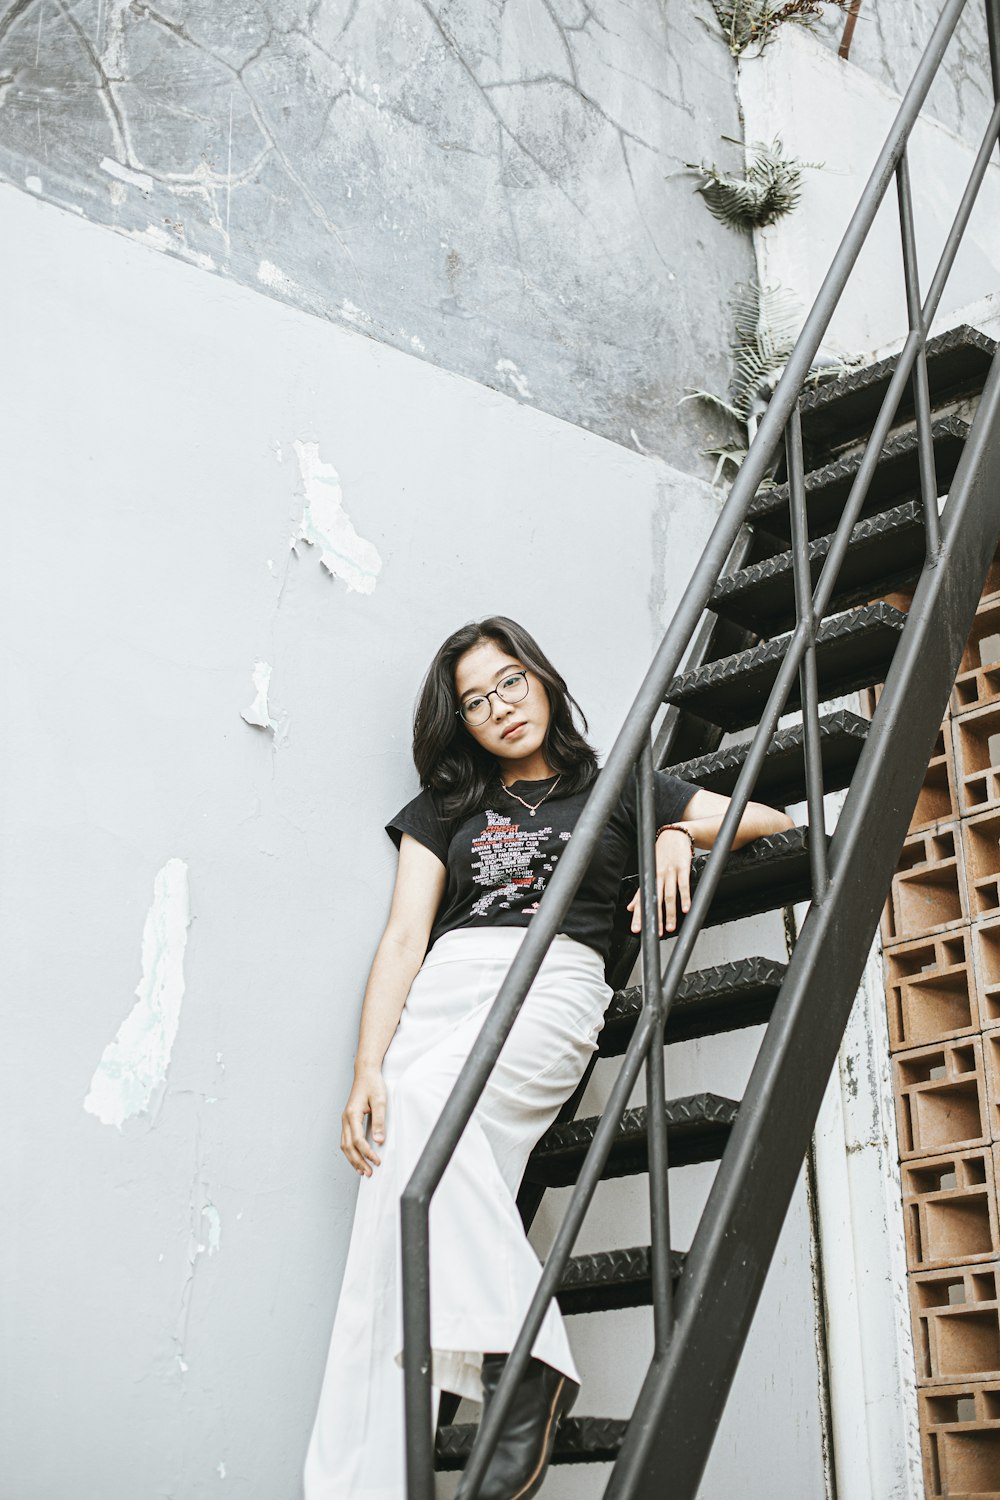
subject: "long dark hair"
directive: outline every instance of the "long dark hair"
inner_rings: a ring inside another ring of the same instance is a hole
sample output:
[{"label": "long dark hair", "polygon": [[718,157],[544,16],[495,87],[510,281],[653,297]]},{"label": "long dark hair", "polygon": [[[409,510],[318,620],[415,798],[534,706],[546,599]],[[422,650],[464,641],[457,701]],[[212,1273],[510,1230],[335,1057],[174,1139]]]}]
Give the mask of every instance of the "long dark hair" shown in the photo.
[{"label": "long dark hair", "polygon": [[433,659],[423,681],[414,714],[413,756],[422,787],[436,794],[443,816],[459,818],[470,815],[500,786],[498,759],[475,742],[456,713],[455,664],[464,651],[490,640],[522,662],[543,683],[550,705],[550,722],[541,748],[548,763],[561,775],[560,795],[586,789],[598,772],[597,755],[574,721],[574,709],[585,732],[588,722],[564,680],[529,633],[513,619],[498,615],[467,623],[447,637]]}]

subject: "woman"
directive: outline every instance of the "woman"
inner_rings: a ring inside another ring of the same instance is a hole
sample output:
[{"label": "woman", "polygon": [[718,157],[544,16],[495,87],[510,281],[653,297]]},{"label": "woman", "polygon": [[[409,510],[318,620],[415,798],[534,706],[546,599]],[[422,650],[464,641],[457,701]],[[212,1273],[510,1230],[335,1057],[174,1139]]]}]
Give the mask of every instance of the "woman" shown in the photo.
[{"label": "woman", "polygon": [[[391,909],[366,985],[352,1088],[343,1113],[341,1149],[362,1180],[320,1399],[304,1468],[305,1500],[405,1500],[399,1199],[481,1027],[599,771],[594,752],[574,722],[575,698],[533,638],[511,619],[497,615],[462,627],[442,643],[424,680],[415,715],[413,752],[423,790],[386,825],[400,852]],[[631,779],[507,1037],[487,1085],[432,1198],[429,1217],[433,1421],[442,1388],[488,1403],[542,1272],[524,1232],[515,1201],[529,1153],[579,1081],[594,1050],[612,992],[604,973],[621,879],[636,867],[636,797]],[[480,1491],[481,1500],[530,1500],[542,1483],[559,1420],[572,1407],[580,1382],[555,1300],[548,1308]],[[690,903],[689,874],[694,845],[711,847],[730,799],[664,773],[655,774],[659,930],[670,934]],[[793,826],[786,814],[750,801],[733,845]],[[639,895],[628,904],[634,933],[641,923]]]}]

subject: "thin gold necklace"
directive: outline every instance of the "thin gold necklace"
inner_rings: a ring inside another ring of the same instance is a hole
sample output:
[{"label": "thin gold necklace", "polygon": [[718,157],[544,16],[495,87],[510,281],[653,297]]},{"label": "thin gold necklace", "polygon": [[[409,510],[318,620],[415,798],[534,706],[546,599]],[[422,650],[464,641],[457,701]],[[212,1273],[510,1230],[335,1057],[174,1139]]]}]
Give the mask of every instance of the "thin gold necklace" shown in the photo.
[{"label": "thin gold necklace", "polygon": [[561,773],[559,773],[552,785],[539,800],[536,804],[532,805],[516,794],[511,791],[501,780],[501,785],[506,792],[515,800],[530,811],[533,816],[544,801],[553,792],[561,777]]}]

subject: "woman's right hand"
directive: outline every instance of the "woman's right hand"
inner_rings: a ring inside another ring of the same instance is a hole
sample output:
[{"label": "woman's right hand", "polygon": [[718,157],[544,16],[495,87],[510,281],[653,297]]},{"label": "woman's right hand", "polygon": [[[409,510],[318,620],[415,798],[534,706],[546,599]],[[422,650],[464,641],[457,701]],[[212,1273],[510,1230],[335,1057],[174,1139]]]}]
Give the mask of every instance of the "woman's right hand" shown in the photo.
[{"label": "woman's right hand", "polygon": [[370,1176],[372,1169],[368,1162],[381,1165],[381,1160],[366,1139],[364,1120],[365,1115],[370,1114],[373,1140],[381,1145],[384,1139],[386,1092],[381,1067],[355,1069],[354,1083],[342,1116],[342,1133],[341,1148],[353,1167],[362,1175]]}]

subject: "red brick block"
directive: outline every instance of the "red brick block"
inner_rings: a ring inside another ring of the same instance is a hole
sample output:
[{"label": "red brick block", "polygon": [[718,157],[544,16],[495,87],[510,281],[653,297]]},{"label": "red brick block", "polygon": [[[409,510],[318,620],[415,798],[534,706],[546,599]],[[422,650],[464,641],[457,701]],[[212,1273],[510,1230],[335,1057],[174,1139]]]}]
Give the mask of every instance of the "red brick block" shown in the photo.
[{"label": "red brick block", "polygon": [[918,1390],[919,1423],[921,1435],[926,1500],[1000,1500],[1000,1384],[989,1382],[963,1382]]},{"label": "red brick block", "polygon": [[953,741],[949,719],[947,714],[939,730],[928,765],[923,785],[918,796],[909,827],[911,833],[940,822],[957,819],[960,814]]},{"label": "red brick block", "polygon": [[1000,1028],[982,1034],[983,1055],[988,1105],[988,1115],[993,1142],[1000,1142]]},{"label": "red brick block", "polygon": [[973,1266],[913,1273],[909,1279],[918,1384],[926,1385],[951,1383],[959,1380],[1000,1379],[1000,1302],[998,1298],[1000,1264],[997,1260]]},{"label": "red brick block", "polygon": [[956,716],[973,709],[1000,701],[1000,596],[995,593],[983,596],[956,676],[951,698],[952,713]]},{"label": "red brick block", "polygon": [[979,1031],[980,1025],[977,982],[972,968],[970,927],[964,926],[954,931],[895,945],[884,952],[887,1013],[891,1052]]},{"label": "red brick block", "polygon": [[988,1147],[901,1163],[907,1264],[914,1271],[951,1267],[1000,1257],[1000,1227],[997,1212],[995,1148]]},{"label": "red brick block", "polygon": [[975,919],[1000,913],[1000,808],[962,820],[958,826],[966,876],[970,918]]},{"label": "red brick block", "polygon": [[891,881],[889,903],[883,915],[883,941],[887,946],[965,923],[969,920],[963,867],[959,858],[958,823],[949,823],[908,835],[904,841],[896,871]]},{"label": "red brick block", "polygon": [[896,1053],[892,1060],[901,1161],[992,1144],[981,1037],[971,1037]]},{"label": "red brick block", "polygon": [[1000,701],[949,720],[947,738],[951,742],[959,813],[966,817],[1000,805]]},{"label": "red brick block", "polygon": [[973,964],[981,1026],[984,1031],[1000,1024],[1000,917],[974,924],[970,930]]}]

